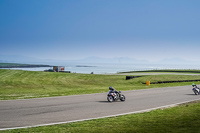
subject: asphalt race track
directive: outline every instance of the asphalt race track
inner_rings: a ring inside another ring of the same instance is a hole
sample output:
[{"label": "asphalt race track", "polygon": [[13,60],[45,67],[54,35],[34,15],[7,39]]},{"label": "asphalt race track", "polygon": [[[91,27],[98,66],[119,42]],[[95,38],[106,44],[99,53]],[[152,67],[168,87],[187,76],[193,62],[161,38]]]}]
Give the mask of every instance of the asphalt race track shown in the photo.
[{"label": "asphalt race track", "polygon": [[111,116],[127,114],[134,113],[141,111],[146,111],[166,106],[171,106],[175,104],[178,104],[195,100],[200,100],[200,95],[194,95],[192,90],[192,86],[184,86],[182,87],[169,87],[165,88],[151,89],[131,91],[126,91],[122,92],[126,97],[126,101],[124,102],[119,101],[111,103],[107,102],[107,93],[95,94],[68,96],[57,97],[45,98],[32,99],[24,100],[14,100],[0,101],[0,130],[33,126],[38,126],[65,123],[88,119],[108,117]]}]

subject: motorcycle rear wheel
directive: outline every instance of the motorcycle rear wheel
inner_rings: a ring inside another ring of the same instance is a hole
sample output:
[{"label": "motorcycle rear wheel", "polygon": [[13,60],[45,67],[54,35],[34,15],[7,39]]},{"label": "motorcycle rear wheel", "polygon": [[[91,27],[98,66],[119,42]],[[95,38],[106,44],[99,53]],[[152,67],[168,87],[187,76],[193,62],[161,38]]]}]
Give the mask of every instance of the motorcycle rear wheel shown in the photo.
[{"label": "motorcycle rear wheel", "polygon": [[115,99],[111,96],[108,96],[107,99],[109,102],[113,102],[114,100]]},{"label": "motorcycle rear wheel", "polygon": [[200,93],[196,90],[194,91],[195,95],[198,95]]}]

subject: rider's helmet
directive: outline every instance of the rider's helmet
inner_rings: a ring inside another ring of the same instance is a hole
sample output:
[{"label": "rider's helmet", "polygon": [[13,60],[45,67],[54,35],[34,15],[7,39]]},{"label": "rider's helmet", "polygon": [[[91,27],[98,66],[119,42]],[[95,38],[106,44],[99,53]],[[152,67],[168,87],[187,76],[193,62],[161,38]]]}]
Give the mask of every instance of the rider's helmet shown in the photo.
[{"label": "rider's helmet", "polygon": [[111,86],[110,85],[109,90],[113,90],[113,87]]},{"label": "rider's helmet", "polygon": [[194,83],[192,85],[193,87],[196,86]]}]

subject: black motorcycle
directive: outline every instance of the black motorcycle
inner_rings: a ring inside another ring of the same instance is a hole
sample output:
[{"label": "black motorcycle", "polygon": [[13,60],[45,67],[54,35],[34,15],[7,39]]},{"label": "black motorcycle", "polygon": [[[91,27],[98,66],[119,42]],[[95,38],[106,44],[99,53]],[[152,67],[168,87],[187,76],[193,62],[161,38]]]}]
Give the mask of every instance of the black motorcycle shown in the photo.
[{"label": "black motorcycle", "polygon": [[121,101],[125,101],[125,97],[122,93],[121,95],[121,91],[117,92],[117,91],[110,90],[108,94],[107,95],[107,100],[110,102],[116,101],[120,99]]}]

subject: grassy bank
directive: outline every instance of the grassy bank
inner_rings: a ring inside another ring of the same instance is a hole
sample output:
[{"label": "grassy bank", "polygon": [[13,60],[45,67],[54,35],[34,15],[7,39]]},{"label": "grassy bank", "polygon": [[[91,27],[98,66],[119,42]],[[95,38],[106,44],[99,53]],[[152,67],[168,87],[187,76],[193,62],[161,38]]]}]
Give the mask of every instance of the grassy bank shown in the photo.
[{"label": "grassy bank", "polygon": [[71,123],[51,126],[38,127],[32,128],[12,130],[2,131],[2,133],[7,133],[11,132],[14,133],[28,132],[47,133],[55,133],[53,132],[62,133],[89,133],[87,132],[100,133],[104,132],[111,133],[147,133],[164,133],[168,132],[179,133],[199,133],[200,131],[199,125],[200,125],[199,117],[200,106],[200,102],[196,102],[196,103],[185,104],[183,105],[171,108],[164,109],[164,110],[160,109],[149,112],[128,115],[109,118],[99,119],[87,121]]},{"label": "grassy bank", "polygon": [[183,69],[184,70],[178,69],[164,69],[160,70],[151,70],[139,71],[135,71],[121,72],[122,73],[149,73],[147,72],[152,73],[152,72],[155,73],[170,73],[168,72],[173,73],[189,73],[194,74],[192,73],[200,74],[200,70],[192,69],[185,70]]},{"label": "grassy bank", "polygon": [[[40,72],[32,71],[12,70],[8,70],[0,69],[0,100],[17,99],[35,98],[44,97],[61,96],[72,95],[83,94],[98,93],[107,92],[109,86],[113,86],[118,90],[132,90],[152,88],[165,87],[177,86],[190,85],[193,83],[191,82],[176,83],[154,84],[147,86],[141,83],[148,81],[149,80],[152,82],[172,80],[191,80],[200,79],[200,76],[184,75],[147,75],[129,80],[125,80],[127,75],[104,75],[86,74],[64,73]],[[195,82],[196,84],[200,83],[200,82]]]}]

